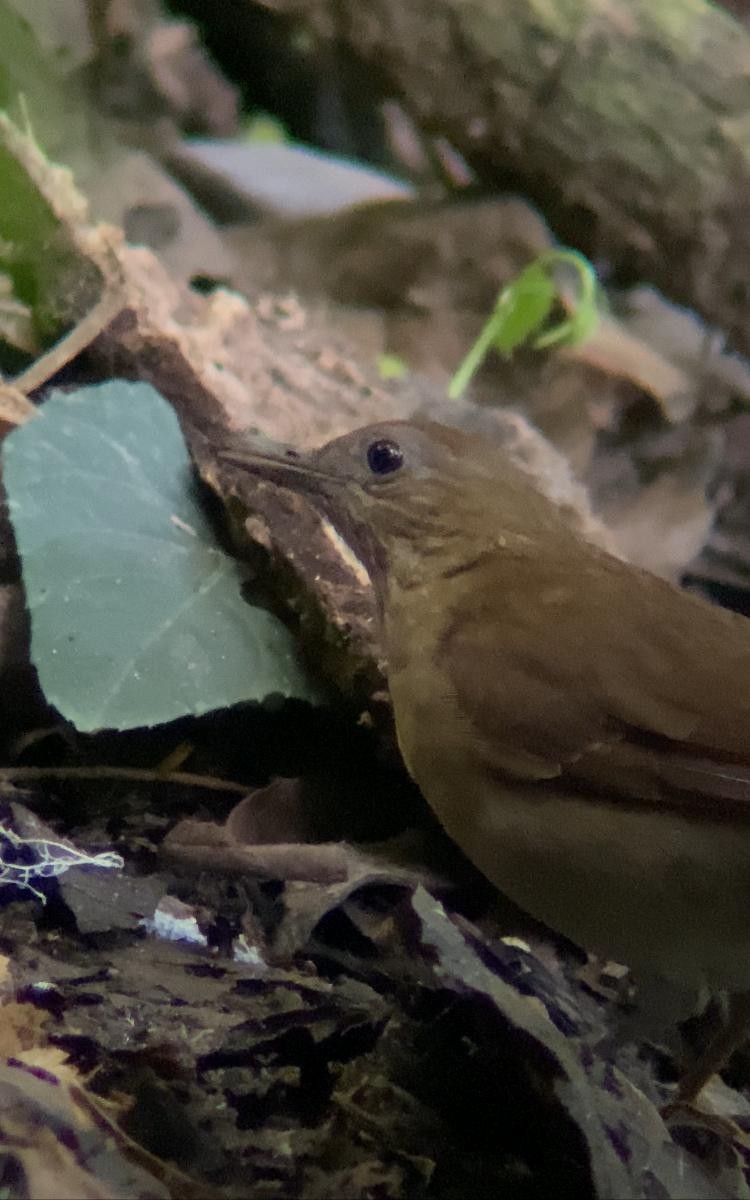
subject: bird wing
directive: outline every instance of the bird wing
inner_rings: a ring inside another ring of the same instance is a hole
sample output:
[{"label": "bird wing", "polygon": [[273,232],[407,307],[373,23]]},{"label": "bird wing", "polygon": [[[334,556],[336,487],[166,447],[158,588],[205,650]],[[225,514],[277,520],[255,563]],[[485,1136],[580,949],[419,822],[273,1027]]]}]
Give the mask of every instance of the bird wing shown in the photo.
[{"label": "bird wing", "polygon": [[667,794],[710,796],[746,806],[750,794],[750,623],[582,543],[580,550],[566,543],[564,556],[507,560],[494,554],[454,606],[440,645],[441,662],[459,707],[475,737],[477,749],[489,768],[519,777],[542,779],[565,775],[583,786],[662,803]]}]

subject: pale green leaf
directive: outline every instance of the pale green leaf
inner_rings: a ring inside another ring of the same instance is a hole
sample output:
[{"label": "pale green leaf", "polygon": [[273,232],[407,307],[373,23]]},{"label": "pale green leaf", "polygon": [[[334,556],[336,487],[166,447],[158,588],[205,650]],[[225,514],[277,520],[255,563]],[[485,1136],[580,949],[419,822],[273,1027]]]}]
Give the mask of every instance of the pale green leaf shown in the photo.
[{"label": "pale green leaf", "polygon": [[241,596],[242,573],[237,563],[218,547],[196,497],[193,474],[174,411],[150,385],[114,381],[70,394],[54,393],[42,407],[39,418],[13,431],[3,444],[4,482],[21,559],[32,628],[32,655],[46,698],[81,731],[146,726],[276,694],[312,700],[314,692],[297,661],[293,639],[283,624],[265,609],[249,605]]},{"label": "pale green leaf", "polygon": [[543,266],[536,261],[525,269],[512,284],[503,290],[495,312],[495,330],[494,345],[502,354],[507,355],[527,341],[530,335],[540,329],[550,312],[556,295],[555,284]]}]

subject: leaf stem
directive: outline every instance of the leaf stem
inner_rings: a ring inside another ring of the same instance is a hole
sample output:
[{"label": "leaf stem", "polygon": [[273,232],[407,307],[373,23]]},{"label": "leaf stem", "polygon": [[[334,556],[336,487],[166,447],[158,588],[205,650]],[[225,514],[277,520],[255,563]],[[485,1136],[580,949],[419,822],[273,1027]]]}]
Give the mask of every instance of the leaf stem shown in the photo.
[{"label": "leaf stem", "polygon": [[499,301],[477,338],[457,369],[450,382],[448,390],[448,395],[451,400],[458,399],[465,389],[480,366],[496,337],[497,313],[499,305],[502,301],[502,293]]}]

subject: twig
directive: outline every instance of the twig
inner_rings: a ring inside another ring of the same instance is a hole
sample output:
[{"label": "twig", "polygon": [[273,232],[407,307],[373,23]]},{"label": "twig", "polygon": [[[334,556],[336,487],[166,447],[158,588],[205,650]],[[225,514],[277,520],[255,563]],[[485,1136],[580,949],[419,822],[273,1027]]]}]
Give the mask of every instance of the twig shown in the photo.
[{"label": "twig", "polygon": [[151,769],[103,766],[81,767],[61,767],[8,766],[0,768],[0,782],[27,781],[48,778],[71,779],[116,779],[141,782],[180,784],[210,790],[224,791],[244,795],[251,789],[246,785],[215,777],[186,772],[167,772]]},{"label": "twig", "polygon": [[95,305],[73,328],[23,372],[11,381],[14,387],[26,395],[40,387],[87,347],[114,319],[126,304],[119,287],[109,285]]}]

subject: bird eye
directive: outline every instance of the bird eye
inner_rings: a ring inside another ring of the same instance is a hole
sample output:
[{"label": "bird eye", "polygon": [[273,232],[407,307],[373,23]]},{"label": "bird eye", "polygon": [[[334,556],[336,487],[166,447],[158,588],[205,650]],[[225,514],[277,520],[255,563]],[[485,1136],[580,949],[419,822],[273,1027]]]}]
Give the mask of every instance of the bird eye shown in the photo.
[{"label": "bird eye", "polygon": [[367,450],[367,462],[370,469],[375,475],[386,475],[399,469],[403,463],[403,453],[398,443],[389,439],[380,439],[371,443]]}]

